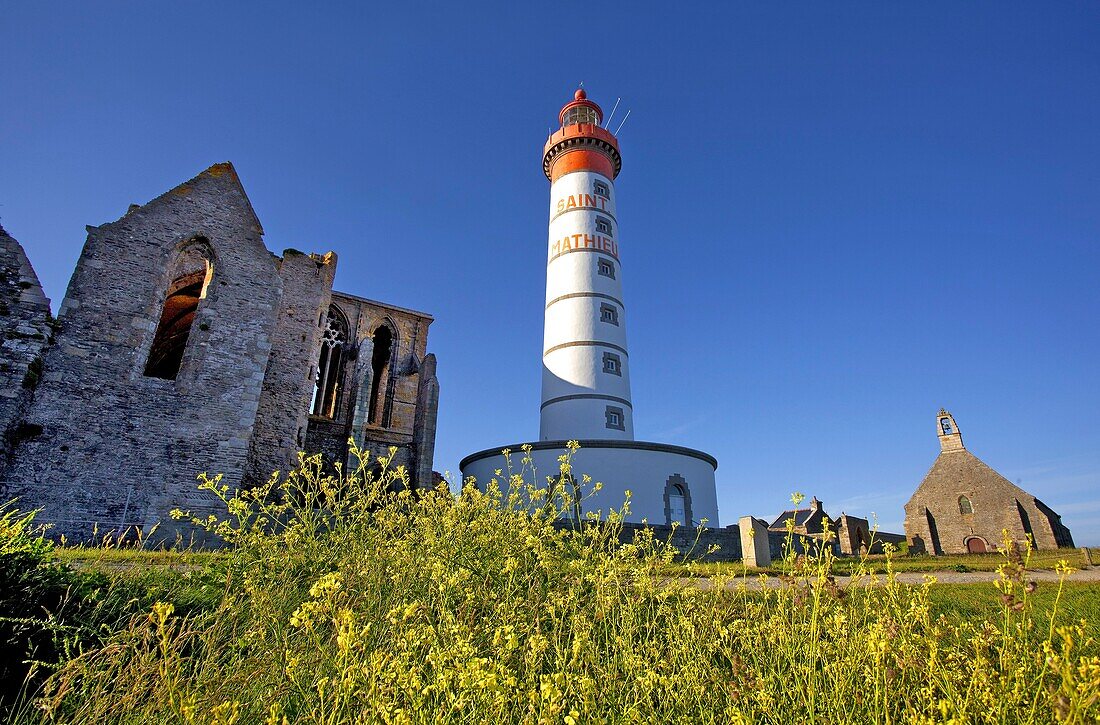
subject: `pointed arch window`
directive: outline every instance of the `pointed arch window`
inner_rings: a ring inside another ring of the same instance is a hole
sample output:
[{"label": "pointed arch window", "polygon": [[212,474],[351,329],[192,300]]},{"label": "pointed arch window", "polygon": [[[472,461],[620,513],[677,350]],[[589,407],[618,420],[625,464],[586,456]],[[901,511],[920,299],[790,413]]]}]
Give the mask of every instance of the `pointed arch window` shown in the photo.
[{"label": "pointed arch window", "polygon": [[197,238],[188,243],[173,262],[169,271],[169,282],[165,295],[158,324],[149,351],[144,369],[144,376],[172,380],[176,379],[182,367],[193,324],[202,302],[206,297],[213,274],[212,255],[205,239]]},{"label": "pointed arch window", "polygon": [[315,415],[333,418],[335,414],[343,376],[343,366],[346,356],[346,344],[348,340],[348,322],[336,306],[330,306],[325,323],[325,328],[322,336],[313,401],[311,411]]},{"label": "pointed arch window", "polygon": [[961,495],[958,500],[959,509],[961,514],[972,514],[974,513],[972,504],[968,497],[964,495]]},{"label": "pointed arch window", "polygon": [[394,334],[388,325],[383,324],[373,334],[372,375],[368,421],[371,424],[389,426],[388,404],[388,392],[391,373],[391,362],[395,345]]}]

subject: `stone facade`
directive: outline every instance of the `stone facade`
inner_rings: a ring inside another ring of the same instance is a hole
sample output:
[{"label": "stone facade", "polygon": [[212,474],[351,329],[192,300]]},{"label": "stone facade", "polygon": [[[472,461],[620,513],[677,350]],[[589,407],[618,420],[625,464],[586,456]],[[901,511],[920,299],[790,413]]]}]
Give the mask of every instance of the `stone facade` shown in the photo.
[{"label": "stone facade", "polygon": [[976,553],[994,550],[1001,546],[1005,530],[1010,539],[1021,543],[1030,537],[1038,550],[1074,546],[1070,532],[1061,522],[1059,515],[1033,496],[1003,477],[967,450],[953,416],[942,409],[937,417],[937,432],[942,449],[934,464],[905,507],[905,530],[912,549],[938,554]]},{"label": "stone facade", "polygon": [[[431,453],[434,449],[435,431],[435,411],[438,405],[438,382],[435,375],[436,361],[434,354],[427,353],[427,334],[432,316],[343,293],[334,293],[329,313],[339,331],[341,351],[332,353],[346,363],[329,372],[337,378],[330,382],[331,397],[329,401],[315,398],[309,419],[306,441],[307,450],[324,451],[331,460],[346,460],[349,437],[374,460],[381,456],[389,457],[389,447],[398,448],[390,466],[403,466],[413,481],[431,486]],[[316,373],[324,377],[325,369]]]},{"label": "stone facade", "polygon": [[0,352],[0,446],[0,469],[4,464],[21,437],[34,434],[34,430],[24,427],[23,418],[41,374],[42,353],[52,332],[49,300],[45,296],[38,279],[23,249],[4,229],[0,226]]},{"label": "stone facade", "polygon": [[[48,346],[48,306],[18,245],[3,233],[3,301],[11,314],[0,318],[5,334],[10,322],[20,342],[4,360],[11,363],[0,385],[10,455],[0,467],[0,497],[18,497],[21,509],[42,508],[40,519],[72,539],[87,539],[93,533],[163,524],[162,534],[175,534],[168,512],[177,506],[201,514],[212,509],[209,497],[195,490],[198,472],[221,473],[230,486],[253,483],[293,465],[299,448],[309,448],[315,418],[309,414],[319,386],[318,374],[334,299],[352,298],[332,292],[337,257],[286,250],[280,259],[264,246],[261,226],[231,164],[219,164],[143,206],[134,206],[118,221],[91,228],[58,315],[59,329]],[[429,316],[410,312],[420,322],[409,344],[419,357],[406,355],[395,397],[400,433],[382,425],[355,433],[373,448],[404,440],[413,481],[430,485],[437,397],[417,395],[422,387],[437,391],[433,365],[424,365]],[[34,381],[33,398],[16,390],[14,379]],[[336,374],[345,375],[354,358],[345,351]],[[41,354],[40,380],[35,372]]]}]

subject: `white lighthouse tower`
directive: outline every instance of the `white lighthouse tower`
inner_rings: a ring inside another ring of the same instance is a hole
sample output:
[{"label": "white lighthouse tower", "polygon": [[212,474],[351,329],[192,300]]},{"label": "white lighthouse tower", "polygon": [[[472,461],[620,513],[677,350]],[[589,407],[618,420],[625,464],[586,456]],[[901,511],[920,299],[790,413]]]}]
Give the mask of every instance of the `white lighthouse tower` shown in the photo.
[{"label": "white lighthouse tower", "polygon": [[[572,461],[572,470],[602,484],[599,491],[583,498],[584,511],[605,514],[631,500],[627,521],[696,526],[705,520],[711,528],[719,525],[715,483],[716,460],[708,454],[688,447],[634,440],[634,415],[630,390],[625,308],[622,293],[621,244],[614,183],[623,165],[616,137],[602,126],[602,109],[579,89],[559,113],[560,128],[551,134],[543,149],[543,172],[551,182],[542,363],[543,375],[539,441],[530,444],[531,462],[541,476],[559,471],[558,457],[571,439],[581,444]],[[460,464],[463,480],[478,485],[503,477],[516,464],[502,450],[519,451],[523,443],[486,449],[465,457]],[[546,484],[544,477],[527,483]]]},{"label": "white lighthouse tower", "polygon": [[547,265],[540,437],[541,441],[584,438],[633,439],[633,413],[630,395],[625,308],[623,300],[614,182],[622,164],[616,137],[600,126],[603,114],[598,105],[587,99],[585,90],[577,90],[573,99],[560,110],[561,128],[546,141],[542,169],[551,183]]}]

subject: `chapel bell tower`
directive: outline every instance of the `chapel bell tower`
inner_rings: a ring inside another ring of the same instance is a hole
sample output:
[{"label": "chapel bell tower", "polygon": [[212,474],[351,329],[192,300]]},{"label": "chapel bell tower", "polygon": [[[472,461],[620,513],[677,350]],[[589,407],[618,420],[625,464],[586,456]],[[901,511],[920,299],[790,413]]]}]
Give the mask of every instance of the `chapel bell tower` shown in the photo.
[{"label": "chapel bell tower", "polygon": [[965,450],[959,430],[952,415],[944,409],[942,407],[937,417],[937,430],[942,452],[961,450]]}]

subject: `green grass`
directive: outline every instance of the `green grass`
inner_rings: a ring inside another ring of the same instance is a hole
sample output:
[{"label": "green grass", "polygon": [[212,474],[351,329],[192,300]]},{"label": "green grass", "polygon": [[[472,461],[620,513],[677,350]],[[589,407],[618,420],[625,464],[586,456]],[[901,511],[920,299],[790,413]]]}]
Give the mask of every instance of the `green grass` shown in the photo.
[{"label": "green grass", "polygon": [[[101,548],[82,546],[58,546],[53,551],[54,558],[61,563],[92,570],[140,567],[186,569],[200,568],[228,561],[231,554],[225,551],[143,549],[129,548]],[[954,571],[993,572],[1006,561],[1000,553],[934,556],[926,555],[894,555],[893,567],[896,572],[921,572]],[[744,571],[741,562],[711,562],[707,563],[671,564],[666,570],[667,575],[690,576],[738,575]],[[1029,570],[1053,570],[1063,559],[1076,568],[1084,567],[1084,557],[1079,549],[1063,549],[1052,551],[1036,551],[1031,554]],[[863,571],[881,574],[886,573],[886,556],[868,556],[864,561],[857,557],[839,557],[833,562],[833,573],[839,575],[852,575],[864,563]],[[753,576],[760,573],[779,574],[782,570],[780,562],[775,562],[772,566],[748,571]],[[1100,563],[1100,549],[1095,549],[1092,554],[1094,562]]]},{"label": "green grass", "polygon": [[[929,555],[903,555],[897,554],[893,556],[893,569],[897,572],[971,571],[978,572],[992,572],[1005,563],[1005,557],[999,553],[933,556]],[[1034,570],[1054,570],[1061,561],[1066,560],[1073,568],[1083,568],[1084,557],[1080,549],[1067,549],[1032,551],[1027,568]],[[710,562],[672,565],[667,572],[671,575],[692,576],[740,575],[745,569],[740,562]],[[886,574],[886,558],[883,554],[862,559],[858,557],[840,557],[834,560],[832,568],[835,575],[849,575],[860,569],[866,572]],[[779,574],[782,570],[782,562],[773,562],[772,566],[749,570],[750,576],[760,573]],[[1093,561],[1100,563],[1100,552],[1093,554]]]},{"label": "green grass", "polygon": [[[1001,594],[991,583],[975,584],[937,584],[930,587],[930,599],[933,613],[957,621],[994,620],[1002,614]],[[1100,583],[1080,583],[1066,582],[1057,605],[1056,619],[1061,622],[1084,622],[1086,631],[1090,637],[1100,640]],[[1058,584],[1043,582],[1029,597],[1029,614],[1038,626],[1047,627],[1054,609],[1058,591]],[[1092,650],[1096,653],[1097,645],[1094,641]]]},{"label": "green grass", "polygon": [[201,567],[227,560],[228,553],[221,551],[172,550],[162,549],[143,549],[127,547],[118,547],[106,548],[86,546],[58,546],[53,549],[53,555],[60,563],[92,568],[98,565],[115,568],[121,565],[127,565],[151,567]]},{"label": "green grass", "polygon": [[[1040,584],[1036,590],[1021,567],[1009,564],[995,584],[906,586],[891,578],[879,587],[837,587],[830,578],[831,555],[799,559],[773,589],[706,587],[666,572],[691,570],[674,564],[675,553],[647,529],[623,546],[621,511],[577,529],[561,530],[554,523],[574,505],[563,477],[571,472],[566,454],[557,487],[537,489],[515,476],[454,495],[445,487],[413,494],[393,479],[369,476],[365,458],[346,477],[326,477],[320,457],[306,459],[288,479],[234,494],[216,478],[204,477],[202,488],[226,506],[225,518],[207,524],[232,547],[204,558],[178,558],[158,552],[107,554],[76,551],[56,555],[78,568],[79,598],[43,619],[33,592],[63,584],[67,570],[30,534],[26,519],[8,516],[10,566],[0,571],[25,591],[7,599],[25,614],[9,622],[65,638],[16,707],[14,723],[475,723],[556,724],[640,722],[765,723],[1093,722],[1100,718],[1100,664],[1095,633],[1100,585]],[[23,576],[39,560],[43,584]],[[0,578],[0,598],[15,590]],[[1058,598],[1057,627],[1048,620]]]}]

